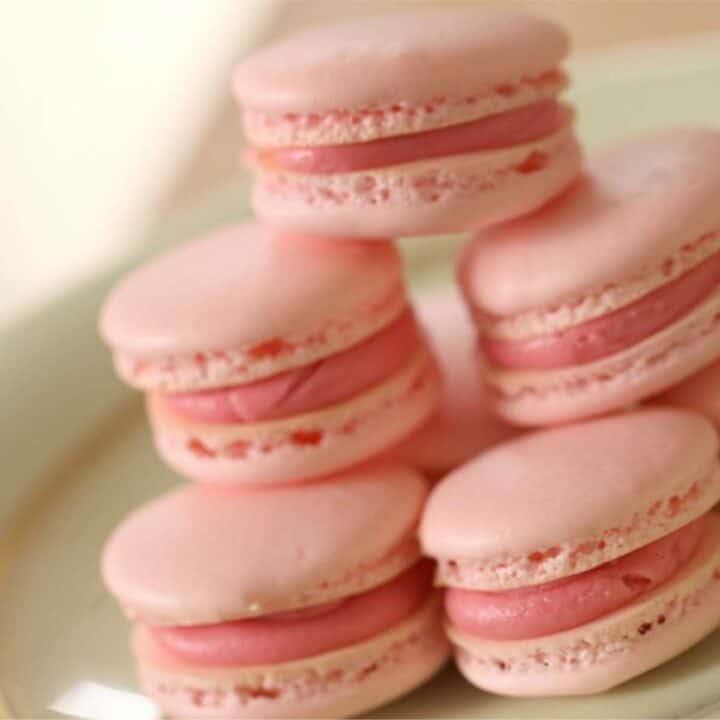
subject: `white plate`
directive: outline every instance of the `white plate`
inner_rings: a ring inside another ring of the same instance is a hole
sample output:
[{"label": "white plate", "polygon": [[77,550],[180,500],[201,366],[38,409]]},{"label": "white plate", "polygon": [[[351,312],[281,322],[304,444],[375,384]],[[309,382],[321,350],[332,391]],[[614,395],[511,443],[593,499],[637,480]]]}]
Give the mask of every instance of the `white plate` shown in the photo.
[{"label": "white plate", "polygon": [[[7,718],[65,717],[142,719],[157,717],[157,709],[138,694],[127,646],[127,626],[97,576],[99,553],[104,537],[127,511],[178,481],[153,455],[139,402],[113,378],[109,357],[96,336],[95,320],[99,304],[117,270],[69,294],[0,336],[0,445],[4,471],[0,489],[0,698]],[[584,141],[591,147],[629,132],[685,121],[720,125],[718,37],[684,47],[613,55],[575,65],[573,98],[579,107],[579,127]],[[669,664],[608,694],[592,698],[521,701],[495,697],[475,691],[450,669],[412,695],[375,713],[374,717],[540,718],[649,717],[718,717],[720,713],[720,633]],[[152,249],[192,236],[197,230],[239,217],[244,206],[244,187],[222,188],[191,211],[170,219],[158,232]],[[450,259],[459,242],[433,239],[407,243],[414,287],[452,276]]]}]

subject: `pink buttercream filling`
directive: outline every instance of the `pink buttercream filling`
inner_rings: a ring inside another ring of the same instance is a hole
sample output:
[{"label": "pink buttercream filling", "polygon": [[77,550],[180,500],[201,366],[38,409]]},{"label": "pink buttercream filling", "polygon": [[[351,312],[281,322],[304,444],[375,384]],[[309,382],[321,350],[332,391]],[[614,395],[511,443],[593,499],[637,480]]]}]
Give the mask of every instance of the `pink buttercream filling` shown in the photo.
[{"label": "pink buttercream filling", "polygon": [[366,142],[343,145],[250,150],[244,155],[247,163],[269,169],[309,174],[324,174],[353,172],[454,155],[500,149],[532,141],[552,134],[561,126],[564,116],[563,107],[555,100],[543,100],[526,106],[476,120],[444,128]]},{"label": "pink buttercream filling", "polygon": [[163,402],[174,414],[192,421],[216,424],[230,424],[286,417],[311,411],[343,401],[380,382],[399,370],[407,363],[421,341],[413,313],[408,311],[391,325],[355,346],[307,366],[294,369],[251,383],[211,390],[163,395]]},{"label": "pink buttercream filling", "polygon": [[518,340],[505,340],[485,335],[480,341],[485,357],[495,366],[512,369],[555,369],[587,363],[611,355],[637,343],[668,326],[683,316],[712,292],[720,283],[720,253],[715,253],[694,268],[666,285],[653,291],[637,301],[608,314],[570,328],[534,338]]},{"label": "pink buttercream filling", "polygon": [[424,602],[432,588],[433,569],[429,562],[422,561],[391,581],[365,593],[350,597],[342,602],[296,612],[204,626],[178,627],[155,627],[150,630],[156,642],[177,658],[195,665],[212,666],[246,666],[281,663],[317,655],[361,642],[392,627],[411,615]]},{"label": "pink buttercream filling", "polygon": [[667,536],[627,555],[575,576],[540,585],[500,592],[473,591],[454,588],[448,589],[445,596],[446,611],[453,624],[469,633],[491,640],[519,640],[545,636],[580,626],[610,613],[629,604],[641,595],[649,592],[668,580],[689,560],[701,540],[705,517],[702,517]]}]

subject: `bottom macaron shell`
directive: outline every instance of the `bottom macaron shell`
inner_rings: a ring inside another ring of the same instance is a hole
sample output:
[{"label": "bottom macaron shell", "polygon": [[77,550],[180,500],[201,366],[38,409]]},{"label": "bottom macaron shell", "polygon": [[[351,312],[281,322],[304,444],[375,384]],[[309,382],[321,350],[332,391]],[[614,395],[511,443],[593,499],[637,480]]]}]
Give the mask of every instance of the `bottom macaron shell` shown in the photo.
[{"label": "bottom macaron shell", "polygon": [[531,697],[590,694],[608,690],[665,662],[688,649],[720,625],[720,517],[712,515],[700,546],[691,561],[670,581],[636,602],[585,626],[532,640],[497,642],[474,637],[452,626],[447,629],[455,649],[456,661],[463,675],[477,687],[500,694]]},{"label": "bottom macaron shell", "polygon": [[720,356],[720,291],[716,290],[704,301],[679,321],[628,349],[597,361],[570,368],[546,371],[513,371],[494,368],[488,371],[488,381],[493,391],[492,401],[497,413],[510,422],[522,425],[541,425],[566,422],[596,415],[624,407],[661,392],[711,363]]},{"label": "bottom macaron shell", "polygon": [[439,376],[434,360],[423,350],[416,354],[406,366],[393,376],[358,396],[328,408],[283,419],[254,423],[215,425],[194,423],[169,414],[158,399],[151,397],[148,406],[156,446],[160,454],[169,465],[188,477],[204,481],[237,482],[268,484],[324,475],[361,462],[379,453],[408,435],[428,418],[437,406],[440,391]]},{"label": "bottom macaron shell", "polygon": [[292,228],[294,232],[341,237],[378,237],[427,234],[458,231],[499,222],[534,211],[569,186],[580,170],[580,150],[571,127],[567,124],[562,129],[546,138],[500,150],[472,153],[344,174],[312,175],[278,172],[260,173],[252,196],[256,213],[270,225]]},{"label": "bottom macaron shell", "polygon": [[427,680],[441,668],[449,657],[449,646],[442,629],[440,597],[434,593],[422,607],[398,626],[354,646],[298,661],[273,666],[225,668],[202,668],[180,663],[152,642],[149,634],[140,627],[135,630],[134,645],[142,684],[146,693],[158,702],[164,711],[174,718],[334,718],[351,716],[391,701],[407,693]]}]

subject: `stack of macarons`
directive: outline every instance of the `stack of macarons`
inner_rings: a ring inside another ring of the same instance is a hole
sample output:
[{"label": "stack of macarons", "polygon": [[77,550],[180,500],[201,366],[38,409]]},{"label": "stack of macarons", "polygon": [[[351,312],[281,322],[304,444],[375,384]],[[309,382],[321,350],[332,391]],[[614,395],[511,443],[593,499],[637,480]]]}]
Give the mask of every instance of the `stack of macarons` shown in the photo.
[{"label": "stack of macarons", "polygon": [[719,499],[715,478],[718,449],[713,424],[720,424],[715,383],[720,347],[720,129],[675,128],[625,142],[589,160],[581,177],[563,194],[533,214],[477,232],[462,253],[457,276],[479,337],[475,360],[484,374],[486,400],[500,420],[520,428],[560,425],[506,442],[450,473],[435,490],[426,509],[421,533],[424,552],[438,561],[437,583],[445,587],[446,624],[460,670],[473,684],[490,691],[513,695],[583,694],[609,689],[671,658],[720,626],[720,557],[715,515],[708,512]]},{"label": "stack of macarons", "polygon": [[129,275],[111,293],[100,321],[121,378],[145,392],[156,447],[167,464],[195,482],[133,513],[111,536],[102,559],[105,581],[135,625],[134,648],[144,689],[175,717],[331,717],[354,714],[404,694],[434,674],[447,661],[448,649],[429,561],[422,560],[416,533],[429,487],[424,477],[409,466],[378,457],[430,418],[439,403],[439,372],[406,297],[398,251],[391,243],[342,242],[282,234],[252,223],[215,232],[179,247]]},{"label": "stack of macarons", "polygon": [[[106,584],[133,623],[133,646],[143,687],[172,718],[339,717],[361,713],[414,689],[443,666],[453,646],[460,671],[481,689],[515,695],[591,693],[610,688],[676,655],[720,624],[720,523],[709,510],[720,498],[718,443],[711,424],[696,412],[640,403],[671,388],[720,356],[720,131],[684,128],[633,141],[582,165],[571,109],[557,98],[568,82],[561,65],[570,45],[561,28],[541,19],[468,6],[398,14],[302,30],[256,52],[237,67],[232,89],[243,111],[249,147],[242,158],[255,174],[253,205],[260,221],[220,229],[179,246],[132,273],[113,290],[102,312],[101,329],[122,379],[144,392],[155,444],[164,462],[192,482],[130,514],[106,543],[102,568]],[[458,285],[409,300],[396,236],[471,232],[458,266]]]},{"label": "stack of macarons", "polygon": [[425,512],[421,532],[423,551],[438,562],[437,584],[445,587],[446,626],[460,670],[476,686],[497,693],[522,696],[585,694],[609,689],[677,655],[720,626],[720,539],[712,507],[720,500],[716,478],[718,394],[715,388],[720,348],[720,129],[674,128],[623,143],[589,160],[581,177],[565,193],[530,215],[477,232],[460,254],[458,280],[477,331],[476,365],[484,377],[486,402],[499,419],[520,429],[546,428],[499,445],[451,472],[433,491]]}]

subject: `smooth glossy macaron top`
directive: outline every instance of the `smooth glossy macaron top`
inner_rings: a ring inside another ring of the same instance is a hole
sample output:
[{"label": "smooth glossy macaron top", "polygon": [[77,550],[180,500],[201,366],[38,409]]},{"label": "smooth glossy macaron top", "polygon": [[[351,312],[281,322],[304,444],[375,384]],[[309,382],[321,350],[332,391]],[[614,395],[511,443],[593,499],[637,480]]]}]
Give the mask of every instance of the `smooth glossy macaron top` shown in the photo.
[{"label": "smooth glossy macaron top", "polygon": [[[253,380],[326,357],[373,334],[399,316],[406,307],[400,257],[391,243],[338,243],[316,238],[284,236],[255,223],[226,228],[174,249],[130,274],[112,291],[101,315],[101,333],[113,350],[120,373],[132,384],[151,389],[185,389],[184,375],[189,373],[187,365],[204,366],[194,374],[203,377],[191,387],[210,387]],[[146,366],[152,366],[157,372],[145,373]]]},{"label": "smooth glossy macaron top", "polygon": [[209,624],[318,605],[367,590],[390,580],[420,558],[415,532],[427,491],[427,481],[409,468],[389,464],[361,468],[327,481],[260,491],[231,489],[195,483],[159,498],[131,514],[115,531],[105,547],[102,566],[105,583],[129,615],[148,624],[169,625]]},{"label": "smooth glossy macaron top", "polygon": [[[631,302],[674,279],[720,249],[720,131],[700,128],[676,128],[624,142],[589,162],[586,176],[566,193],[535,214],[483,232],[465,253],[460,272],[464,290],[476,311],[495,319],[517,316],[518,332],[549,330],[554,314],[558,328],[574,318],[576,322],[588,320]],[[531,311],[544,314],[535,320]]]},{"label": "smooth glossy macaron top", "polygon": [[490,450],[450,474],[434,489],[425,511],[421,529],[421,541],[426,554],[439,560],[439,576],[445,584],[453,584],[452,576],[467,560],[472,574],[462,586],[480,589],[505,589],[543,583],[586,570],[620,556],[672,532],[708,510],[716,501],[720,492],[717,464],[718,439],[708,421],[695,413],[664,408],[654,408],[529,434]]},{"label": "smooth glossy macaron top", "polygon": [[[250,114],[246,119],[249,139],[264,145],[325,144],[368,141],[382,137],[437,128],[485,114],[494,101],[505,109],[527,103],[533,87],[515,88],[510,82],[538,78],[555,68],[569,50],[566,34],[551,22],[530,16],[498,12],[484,8],[456,6],[452,8],[406,11],[302,30],[279,40],[249,57],[236,69],[233,85],[235,95]],[[547,81],[555,90],[564,83],[562,77]],[[537,97],[542,97],[542,82],[538,81]],[[323,116],[333,111],[331,122]]]}]

